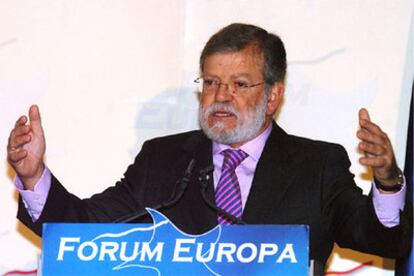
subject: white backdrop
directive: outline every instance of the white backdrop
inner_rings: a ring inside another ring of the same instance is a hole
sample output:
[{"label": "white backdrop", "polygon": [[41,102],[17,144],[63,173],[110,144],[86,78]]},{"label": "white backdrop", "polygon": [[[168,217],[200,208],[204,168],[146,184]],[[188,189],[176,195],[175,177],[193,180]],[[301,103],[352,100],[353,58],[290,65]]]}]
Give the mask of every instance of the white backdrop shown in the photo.
[{"label": "white backdrop", "polygon": [[[284,1],[252,1],[186,0],[165,1],[55,0],[25,1],[1,0],[0,5],[0,155],[0,245],[0,274],[15,269],[31,270],[36,267],[36,256],[40,251],[40,241],[15,219],[17,195],[12,184],[13,173],[6,163],[6,145],[9,132],[18,116],[25,113],[32,102],[40,105],[47,142],[46,163],[70,191],[81,197],[86,197],[111,185],[120,177],[145,140],[157,136],[196,128],[197,101],[192,82],[198,75],[198,57],[207,38],[222,27],[232,22],[243,22],[256,24],[280,35],[287,48],[289,67],[285,102],[277,118],[279,124],[293,134],[340,143],[345,146],[353,164],[351,168],[359,185],[368,193],[370,187],[369,176],[366,169],[358,164],[359,155],[356,150],[357,111],[361,107],[368,107],[371,117],[387,131],[393,143],[399,164],[403,167],[410,87],[414,73],[413,20],[413,1],[331,1],[306,0]],[[330,270],[346,270],[354,267],[360,262],[374,260],[374,266],[360,271],[358,275],[392,275],[393,266],[391,261],[346,250],[337,250],[330,263]]]}]

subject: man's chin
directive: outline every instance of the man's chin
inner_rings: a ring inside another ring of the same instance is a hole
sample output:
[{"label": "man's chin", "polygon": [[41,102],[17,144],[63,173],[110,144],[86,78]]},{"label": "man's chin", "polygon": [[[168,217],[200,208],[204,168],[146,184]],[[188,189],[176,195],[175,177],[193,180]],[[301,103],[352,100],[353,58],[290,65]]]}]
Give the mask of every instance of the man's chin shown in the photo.
[{"label": "man's chin", "polygon": [[233,133],[237,126],[237,122],[235,120],[227,119],[217,119],[213,120],[209,120],[208,128],[218,134],[223,133]]},{"label": "man's chin", "polygon": [[238,137],[237,132],[235,129],[229,129],[224,127],[218,126],[217,123],[214,127],[206,129],[203,129],[204,133],[212,140],[219,143],[229,145],[236,144],[240,143],[240,137]]}]

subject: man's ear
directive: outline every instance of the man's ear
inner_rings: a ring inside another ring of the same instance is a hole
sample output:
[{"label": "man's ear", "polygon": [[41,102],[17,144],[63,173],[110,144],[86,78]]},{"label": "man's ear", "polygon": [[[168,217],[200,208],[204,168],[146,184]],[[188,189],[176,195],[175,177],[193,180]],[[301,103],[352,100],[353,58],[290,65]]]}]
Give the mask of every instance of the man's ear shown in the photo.
[{"label": "man's ear", "polygon": [[283,82],[279,82],[277,83],[276,83],[272,86],[268,96],[268,99],[266,113],[268,115],[272,115],[275,113],[282,101],[285,89],[285,86]]}]

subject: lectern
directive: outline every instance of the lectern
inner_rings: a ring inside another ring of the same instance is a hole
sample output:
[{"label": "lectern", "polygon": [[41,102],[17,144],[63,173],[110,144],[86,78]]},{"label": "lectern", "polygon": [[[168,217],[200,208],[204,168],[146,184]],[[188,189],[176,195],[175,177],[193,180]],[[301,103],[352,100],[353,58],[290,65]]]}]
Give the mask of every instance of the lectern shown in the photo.
[{"label": "lectern", "polygon": [[43,227],[43,235],[41,265],[39,269],[44,276],[69,275],[309,275],[309,256],[308,227],[304,225],[243,225],[225,226],[219,225],[207,232],[200,235],[191,235],[183,232],[179,229],[162,214],[152,209],[147,209],[153,219],[153,224],[115,224],[93,223],[45,223]]}]

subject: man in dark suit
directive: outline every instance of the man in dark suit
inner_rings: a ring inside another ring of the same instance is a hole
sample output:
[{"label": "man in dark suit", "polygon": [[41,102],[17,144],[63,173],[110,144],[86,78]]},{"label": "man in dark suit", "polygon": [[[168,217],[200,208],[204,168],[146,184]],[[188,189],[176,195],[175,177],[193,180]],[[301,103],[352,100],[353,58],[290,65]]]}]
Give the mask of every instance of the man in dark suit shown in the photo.
[{"label": "man in dark suit", "polygon": [[[16,184],[21,194],[18,216],[23,223],[40,235],[42,222],[50,221],[92,221],[109,222],[151,206],[165,202],[177,192],[176,180],[180,179],[192,158],[196,162],[190,182],[180,201],[162,211],[181,229],[189,233],[203,233],[219,223],[234,223],[233,219],[220,215],[209,205],[214,204],[236,218],[250,224],[310,224],[310,257],[324,266],[335,241],[341,246],[387,257],[400,257],[410,248],[412,221],[411,207],[405,203],[405,188],[401,173],[396,164],[390,141],[377,125],[371,122],[367,111],[362,109],[359,115],[361,128],[356,135],[362,140],[358,147],[366,154],[359,160],[362,164],[371,166],[375,179],[372,196],[364,196],[355,183],[349,169],[350,163],[344,149],[338,145],[288,135],[273,120],[273,116],[280,104],[283,95],[286,70],[286,55],[282,40],[258,27],[244,24],[233,24],[224,28],[210,38],[203,51],[200,60],[201,75],[196,81],[201,87],[199,120],[202,130],[153,139],[145,143],[134,162],[116,185],[88,199],[81,200],[67,191],[43,164],[45,142],[38,107],[32,106],[29,111],[30,124],[25,116],[20,117],[10,136],[8,147],[8,160],[17,173]],[[214,171],[205,184],[199,174],[213,165]],[[40,204],[30,201],[34,193]],[[237,158],[239,162],[230,170],[229,163],[236,163]],[[206,199],[201,196],[205,186]],[[223,198],[232,200],[227,203]]]}]

